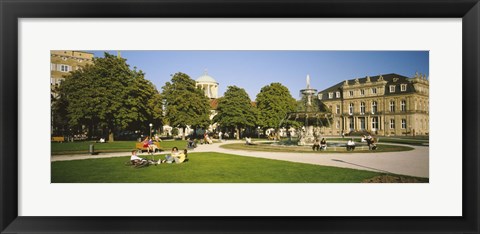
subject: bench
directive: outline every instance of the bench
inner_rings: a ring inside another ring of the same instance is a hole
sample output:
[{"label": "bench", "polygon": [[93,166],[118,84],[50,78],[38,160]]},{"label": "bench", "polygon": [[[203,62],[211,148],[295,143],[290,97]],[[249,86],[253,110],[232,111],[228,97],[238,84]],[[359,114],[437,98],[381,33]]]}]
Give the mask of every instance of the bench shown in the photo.
[{"label": "bench", "polygon": [[[148,147],[144,147],[143,145],[145,144],[143,142],[139,142],[135,144],[137,145],[135,146],[137,150],[143,152],[143,151],[147,151],[148,149]],[[158,142],[154,142],[154,143],[157,147],[159,151],[161,150],[160,143]]]},{"label": "bench", "polygon": [[65,140],[66,139],[62,136],[58,136],[56,137],[52,137],[51,141],[56,142],[64,142]]}]

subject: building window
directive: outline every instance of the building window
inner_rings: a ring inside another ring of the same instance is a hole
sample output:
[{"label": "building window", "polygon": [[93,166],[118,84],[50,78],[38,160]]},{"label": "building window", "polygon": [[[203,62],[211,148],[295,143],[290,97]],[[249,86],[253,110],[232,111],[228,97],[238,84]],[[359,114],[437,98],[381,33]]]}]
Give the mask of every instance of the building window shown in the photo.
[{"label": "building window", "polygon": [[406,119],[402,119],[401,129],[402,127],[402,129],[406,129]]},{"label": "building window", "polygon": [[390,84],[389,89],[391,93],[395,92],[395,85],[391,85]]},{"label": "building window", "polygon": [[355,104],[351,103],[349,105],[349,114],[352,115],[353,113],[354,105]]},{"label": "building window", "polygon": [[395,112],[395,102],[394,101],[390,101],[390,112]]},{"label": "building window", "polygon": [[378,129],[378,117],[372,117],[372,129],[374,130]]},{"label": "building window", "polygon": [[365,103],[363,102],[361,102],[360,107],[360,114],[364,114],[365,112]]},{"label": "building window", "polygon": [[329,95],[329,99],[332,99],[333,97],[333,92],[331,92],[327,95]]},{"label": "building window", "polygon": [[402,93],[404,90],[405,92],[407,88],[407,84],[401,84],[401,89]]},{"label": "building window", "polygon": [[336,105],[336,114],[340,114],[340,105]]},{"label": "building window", "polygon": [[390,119],[390,129],[395,129],[395,120],[394,119]]},{"label": "building window", "polygon": [[403,100],[401,102],[401,111],[404,112],[406,111],[406,102],[407,101]]},{"label": "building window", "polygon": [[376,94],[377,93],[377,89],[376,88],[372,88],[372,94]]},{"label": "building window", "polygon": [[52,63],[51,64],[51,71],[54,71],[56,66],[56,64]]},{"label": "building window", "polygon": [[354,124],[353,117],[350,117],[349,120],[349,126],[352,131],[354,128]]},{"label": "building window", "polygon": [[365,95],[365,90],[363,89],[360,90],[360,95],[363,96]]},{"label": "building window", "polygon": [[70,69],[71,68],[67,65],[62,65],[64,64],[60,65],[60,71],[64,72],[68,72]]},{"label": "building window", "polygon": [[372,114],[377,112],[377,103],[378,102],[374,101],[372,103]]},{"label": "building window", "polygon": [[349,95],[351,98],[354,94],[354,92],[353,91],[349,91]]},{"label": "building window", "polygon": [[336,93],[336,98],[340,98],[340,92],[338,90]]},{"label": "building window", "polygon": [[372,114],[377,113],[377,103],[378,102],[374,101],[372,103]]},{"label": "building window", "polygon": [[319,93],[318,95],[318,99],[321,100],[322,100],[323,94]]}]

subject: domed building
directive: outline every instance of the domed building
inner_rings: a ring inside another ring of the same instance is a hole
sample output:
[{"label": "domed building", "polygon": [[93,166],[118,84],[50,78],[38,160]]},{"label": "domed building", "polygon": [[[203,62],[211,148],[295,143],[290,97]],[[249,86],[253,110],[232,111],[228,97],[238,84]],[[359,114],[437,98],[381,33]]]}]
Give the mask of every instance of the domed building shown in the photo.
[{"label": "domed building", "polygon": [[204,90],[206,96],[211,99],[215,99],[218,98],[218,88],[219,84],[213,77],[209,76],[206,70],[205,69],[205,73],[201,76],[196,79],[196,85]]}]

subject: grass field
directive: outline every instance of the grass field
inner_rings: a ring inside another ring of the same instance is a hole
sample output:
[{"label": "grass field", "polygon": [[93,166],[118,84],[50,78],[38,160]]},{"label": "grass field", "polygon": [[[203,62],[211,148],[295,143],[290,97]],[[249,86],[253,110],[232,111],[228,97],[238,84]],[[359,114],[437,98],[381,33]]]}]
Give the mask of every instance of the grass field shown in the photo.
[{"label": "grass field", "polygon": [[[255,151],[278,152],[292,152],[313,153],[317,154],[328,153],[345,153],[347,152],[345,147],[335,147],[337,148],[329,147],[328,146],[327,151],[313,151],[311,146],[288,146],[274,145],[262,143],[260,142],[254,145],[246,145],[243,143],[236,143],[221,145],[220,148],[239,150]],[[378,144],[378,150],[370,151],[365,145],[365,150],[361,150],[360,151],[358,147],[355,151],[351,151],[348,153],[370,153],[391,152],[406,151],[413,150],[413,148],[407,146],[403,146],[383,144]]]},{"label": "grass field", "polygon": [[[372,178],[385,175],[385,173],[331,167],[266,159],[247,157],[218,153],[193,153],[189,155],[190,162],[180,164],[161,164],[157,166],[152,165],[144,168],[135,168],[125,165],[129,157],[108,158],[51,162],[51,183],[357,183],[366,181]],[[403,178],[414,179],[418,182],[428,182],[428,179],[405,177]]]},{"label": "grass field", "polygon": [[[136,141],[117,141],[110,143],[98,143],[86,141],[79,142],[67,142],[61,143],[51,142],[51,149],[52,155],[73,154],[88,153],[89,145],[94,144],[95,152],[123,152],[128,151],[136,149],[135,148]],[[162,150],[166,151],[170,151],[172,147],[176,146],[180,149],[184,149],[186,145],[186,141],[178,140],[173,141],[164,141],[160,142]]]}]

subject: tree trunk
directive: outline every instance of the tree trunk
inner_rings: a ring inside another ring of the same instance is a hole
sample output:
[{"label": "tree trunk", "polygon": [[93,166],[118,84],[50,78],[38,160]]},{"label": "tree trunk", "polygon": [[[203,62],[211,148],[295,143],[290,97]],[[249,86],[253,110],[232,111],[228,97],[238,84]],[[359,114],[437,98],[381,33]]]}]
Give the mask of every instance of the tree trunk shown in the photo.
[{"label": "tree trunk", "polygon": [[182,128],[182,140],[185,140],[185,129],[187,128],[183,127]]},{"label": "tree trunk", "polygon": [[112,129],[109,129],[109,140],[107,141],[111,142],[114,142],[114,134]]},{"label": "tree trunk", "polygon": [[237,127],[235,127],[236,139],[239,140],[240,139],[239,128]]}]

